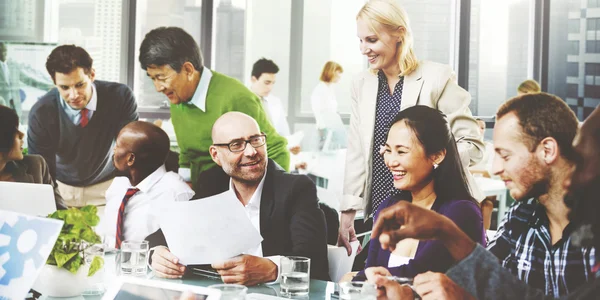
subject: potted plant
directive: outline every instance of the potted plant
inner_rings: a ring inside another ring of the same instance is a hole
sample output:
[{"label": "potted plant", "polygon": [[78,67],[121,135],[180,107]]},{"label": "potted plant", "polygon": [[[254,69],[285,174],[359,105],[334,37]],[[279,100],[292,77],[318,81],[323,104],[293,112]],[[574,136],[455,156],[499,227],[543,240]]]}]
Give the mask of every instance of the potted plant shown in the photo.
[{"label": "potted plant", "polygon": [[92,276],[104,266],[104,260],[101,256],[86,257],[86,249],[102,242],[100,236],[95,233],[93,229],[98,223],[97,209],[93,204],[80,208],[71,208],[67,210],[58,210],[47,217],[65,221],[63,227],[42,271],[38,277],[34,289],[45,295],[53,297],[72,297],[80,295],[88,286],[88,277]]}]

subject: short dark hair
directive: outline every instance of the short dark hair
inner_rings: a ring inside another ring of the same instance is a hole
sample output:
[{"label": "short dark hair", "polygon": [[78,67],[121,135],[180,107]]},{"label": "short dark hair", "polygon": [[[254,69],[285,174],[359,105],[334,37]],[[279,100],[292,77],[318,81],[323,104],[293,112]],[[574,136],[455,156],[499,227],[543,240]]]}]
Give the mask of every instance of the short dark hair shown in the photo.
[{"label": "short dark hair", "polygon": [[87,75],[91,74],[93,60],[86,50],[80,47],[73,45],[62,45],[55,48],[48,57],[46,63],[46,69],[55,82],[55,73],[57,72],[67,74],[78,68],[82,68]]},{"label": "short dark hair", "polygon": [[0,152],[7,153],[11,151],[14,145],[15,137],[18,131],[19,120],[18,116],[14,110],[6,106],[0,105]]},{"label": "short dark hair", "polygon": [[191,35],[179,27],[159,27],[148,32],[141,44],[140,49],[139,61],[141,65],[142,69],[146,70],[151,65],[159,66],[168,65],[177,72],[180,72],[182,67],[185,62],[190,62],[198,72],[203,66],[202,54],[198,45]]},{"label": "short dark hair", "polygon": [[417,105],[403,110],[398,113],[392,123],[404,122],[414,133],[420,143],[423,147],[426,155],[429,156],[440,152],[446,150],[445,158],[433,172],[434,186],[435,195],[443,201],[454,200],[466,200],[475,201],[470,191],[468,186],[465,172],[460,159],[455,139],[445,115],[438,110],[427,106]]},{"label": "short dark hair", "polygon": [[255,78],[259,79],[262,74],[265,73],[271,74],[275,74],[279,72],[279,67],[271,60],[265,58],[261,58],[255,62],[252,69],[251,76],[255,77]]},{"label": "short dark hair", "polygon": [[524,140],[524,143],[529,146],[529,150],[533,152],[541,141],[545,138],[550,137],[554,138],[557,142],[563,157],[573,162],[576,157],[572,145],[573,140],[577,132],[579,124],[575,114],[563,100],[554,95],[546,93],[534,93],[532,94],[525,94],[512,98],[503,104],[498,110],[496,114],[497,120],[510,113],[514,113],[519,120],[519,124],[522,128]]},{"label": "short dark hair", "polygon": [[[170,140],[166,132],[159,127],[151,123],[143,121],[135,121],[128,124],[124,129],[129,131],[138,133],[136,137],[135,149],[132,150],[136,155],[139,168],[147,168],[148,170],[153,171],[165,163],[170,149]],[[143,135],[138,134],[143,132]]]}]

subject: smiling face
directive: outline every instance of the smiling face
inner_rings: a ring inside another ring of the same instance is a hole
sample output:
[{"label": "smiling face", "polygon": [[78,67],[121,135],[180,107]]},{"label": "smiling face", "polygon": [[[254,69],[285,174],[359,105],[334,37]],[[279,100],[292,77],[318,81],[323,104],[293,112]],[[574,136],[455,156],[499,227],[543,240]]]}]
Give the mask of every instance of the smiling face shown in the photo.
[{"label": "smiling face", "polygon": [[367,56],[369,63],[371,69],[381,69],[385,70],[391,68],[398,68],[398,53],[400,38],[392,35],[386,30],[381,27],[378,29],[379,35],[372,30],[371,29],[368,22],[362,18],[357,18],[357,34],[360,41],[360,49],[362,54]]},{"label": "smiling face", "polygon": [[507,188],[514,199],[519,201],[528,199],[532,197],[538,197],[548,192],[550,169],[537,154],[537,150],[531,153],[529,146],[525,141],[523,131],[518,118],[514,113],[509,113],[498,119],[494,127],[493,142],[496,153],[493,163],[492,172],[496,175],[500,176],[505,183]]},{"label": "smiling face", "polygon": [[394,187],[399,190],[415,192],[429,184],[432,180],[434,157],[428,157],[424,148],[413,131],[403,120],[394,124],[390,129],[385,147],[384,158],[385,163],[392,173],[394,182]]},{"label": "smiling face", "polygon": [[165,65],[161,66],[151,65],[147,67],[147,74],[154,84],[156,91],[165,94],[170,102],[173,104],[178,104],[186,102],[192,98],[197,86],[192,81],[193,74],[195,70],[190,62],[186,62],[182,67],[181,71],[177,72],[169,65]]},{"label": "smiling face", "polygon": [[55,83],[60,94],[70,107],[76,110],[80,110],[86,107],[92,97],[92,83],[95,77],[95,71],[92,69],[89,74],[85,74],[84,68],[79,67],[67,74],[56,72],[55,75]]},{"label": "smiling face", "polygon": [[[230,176],[235,181],[241,182],[245,184],[258,184],[264,175],[268,160],[266,144],[255,148],[247,143],[244,151],[238,152],[231,152],[227,146],[218,146],[214,145],[210,147],[211,156],[216,163],[223,168],[224,172]],[[256,121],[248,116],[237,113],[231,113],[220,118],[214,125],[216,128],[213,133],[213,144],[245,143],[245,140],[251,140],[258,137],[262,134]]]}]

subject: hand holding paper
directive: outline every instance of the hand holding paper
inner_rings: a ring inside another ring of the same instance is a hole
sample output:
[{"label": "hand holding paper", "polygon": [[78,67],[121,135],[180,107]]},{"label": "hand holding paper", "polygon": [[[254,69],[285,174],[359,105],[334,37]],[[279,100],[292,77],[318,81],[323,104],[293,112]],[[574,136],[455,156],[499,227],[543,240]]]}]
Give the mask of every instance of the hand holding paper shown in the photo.
[{"label": "hand holding paper", "polygon": [[227,259],[241,254],[262,242],[262,237],[252,224],[245,212],[244,208],[233,193],[225,192],[214,196],[187,202],[178,202],[170,203],[163,208],[164,212],[161,217],[160,225],[170,250],[172,254],[179,258],[181,264],[210,264],[223,261]]}]

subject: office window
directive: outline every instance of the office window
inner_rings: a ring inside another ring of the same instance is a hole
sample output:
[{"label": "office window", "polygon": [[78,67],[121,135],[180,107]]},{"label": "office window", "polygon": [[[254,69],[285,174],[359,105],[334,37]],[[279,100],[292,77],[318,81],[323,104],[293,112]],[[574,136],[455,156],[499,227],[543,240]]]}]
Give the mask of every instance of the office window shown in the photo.
[{"label": "office window", "polygon": [[600,53],[600,18],[591,18],[587,20],[586,37],[586,53]]},{"label": "office window", "polygon": [[[567,56],[571,51],[569,44],[576,41],[581,43],[585,43],[586,53],[597,53],[597,43],[600,39],[597,33],[600,29],[599,18],[591,18],[585,19],[586,15],[582,15],[580,19],[585,27],[585,34],[579,35],[578,40],[572,40],[573,36],[569,37],[568,32],[564,30],[572,19],[569,18],[569,5],[574,5],[578,6],[578,10],[581,11],[596,4],[589,1],[573,1],[569,2],[561,1],[552,1],[550,8],[549,50],[548,79],[547,88],[548,92],[556,95],[563,99],[567,97],[570,92],[569,82],[573,82],[573,76],[579,82],[583,83],[583,96],[586,97],[585,101],[580,101],[576,104],[571,106],[579,119],[583,120],[589,115],[591,108],[595,108],[600,102],[589,98],[599,99],[600,92],[597,84],[600,83],[600,79],[597,79],[597,67],[600,63],[600,57],[597,55],[585,55]],[[579,72],[579,65],[585,67]]]},{"label": "office window", "polygon": [[329,0],[323,1],[304,1],[304,6],[302,46],[302,51],[301,92],[300,110],[296,115],[313,116],[310,99],[314,89],[319,82],[319,78],[324,65],[329,59],[340,64],[344,70],[340,80],[334,87],[339,112],[349,114],[351,109],[350,92],[352,76],[366,69],[366,61],[359,48],[359,41],[356,35],[356,15],[365,1]]},{"label": "office window", "polygon": [[[214,47],[212,68],[217,71],[235,78],[244,83],[245,50],[246,12],[246,0],[215,0],[214,3],[216,23],[216,27],[213,34],[213,43]],[[269,34],[266,31],[262,34]]]},{"label": "office window", "polygon": [[578,77],[579,75],[579,64],[577,63],[573,63],[569,62],[567,65],[567,76]]},{"label": "office window", "polygon": [[173,1],[151,0],[146,1],[137,1],[136,13],[135,52],[135,57],[131,58],[135,60],[134,81],[134,92],[139,108],[141,114],[148,112],[155,112],[162,113],[162,118],[169,119],[169,103],[167,97],[161,93],[157,92],[153,84],[139,64],[139,47],[146,34],[153,29],[163,26],[176,26],[185,29],[199,44],[200,38],[201,0],[177,0]]},{"label": "office window", "polygon": [[112,81],[124,81],[121,75],[124,64],[122,57],[121,32],[127,31],[127,25],[122,23],[122,12],[123,0],[107,0],[103,1],[83,0],[79,1],[65,0],[44,1],[27,0],[23,1],[0,1],[0,38],[11,42],[8,47],[12,76],[21,76],[12,80],[21,101],[22,112],[21,117],[22,123],[26,123],[29,111],[38,98],[46,93],[48,89],[53,88],[53,83],[45,68],[46,58],[54,47],[61,44],[74,44],[83,48],[90,54],[94,61],[93,65],[96,75],[96,79]]},{"label": "office window", "polygon": [[575,55],[579,55],[579,41],[569,41],[568,44],[569,48],[568,49],[568,54]]},{"label": "office window", "polygon": [[568,21],[568,29],[569,33],[579,33],[580,31],[580,19],[573,19]]},{"label": "office window", "polygon": [[239,64],[238,68],[244,72],[241,81],[246,84],[250,83],[252,65],[259,59],[263,57],[274,61],[279,67],[275,84],[271,93],[280,99],[287,113],[289,105],[290,79],[290,56],[291,24],[291,1],[271,0],[262,0],[260,1],[249,1],[246,3],[245,32],[245,49],[244,53],[243,64]]},{"label": "office window", "polygon": [[579,97],[578,92],[578,84],[568,84],[567,87],[567,97],[576,98],[578,98]]},{"label": "office window", "polygon": [[476,102],[477,111],[472,114],[481,115],[494,115],[499,105],[517,94],[517,87],[522,81],[532,78],[532,53],[533,49],[532,0],[497,1],[471,0],[471,9],[470,45],[469,54],[470,58],[469,67],[469,91],[472,96],[472,102]]},{"label": "office window", "polygon": [[600,7],[600,0],[588,0],[588,2],[587,7],[589,8],[593,8]]}]

